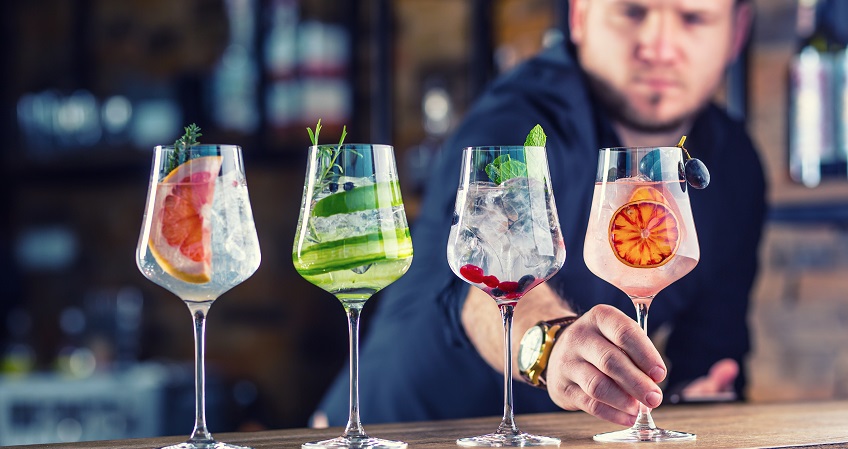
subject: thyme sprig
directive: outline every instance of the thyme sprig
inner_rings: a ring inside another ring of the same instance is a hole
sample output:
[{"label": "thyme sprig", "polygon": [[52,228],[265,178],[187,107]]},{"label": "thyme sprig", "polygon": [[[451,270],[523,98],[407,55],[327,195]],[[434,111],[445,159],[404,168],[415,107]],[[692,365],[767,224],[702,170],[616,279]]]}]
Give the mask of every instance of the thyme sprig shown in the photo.
[{"label": "thyme sprig", "polygon": [[178,148],[185,149],[197,145],[200,143],[197,139],[203,135],[200,132],[200,128],[194,122],[188,126],[184,128],[185,134],[175,142],[174,146]]},{"label": "thyme sprig", "polygon": [[202,136],[200,129],[194,122],[188,126],[184,128],[185,134],[174,142],[174,151],[169,154],[166,167],[167,168],[166,173],[170,173],[174,169],[186,161],[187,157],[186,150],[201,143],[197,139]]}]

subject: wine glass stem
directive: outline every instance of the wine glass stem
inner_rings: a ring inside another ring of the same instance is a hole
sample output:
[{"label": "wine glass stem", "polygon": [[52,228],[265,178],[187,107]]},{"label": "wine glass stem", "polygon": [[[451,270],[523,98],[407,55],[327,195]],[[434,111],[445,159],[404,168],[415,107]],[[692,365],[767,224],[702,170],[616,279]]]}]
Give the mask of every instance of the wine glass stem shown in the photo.
[{"label": "wine glass stem", "polygon": [[349,402],[350,406],[349,419],[343,436],[347,438],[354,437],[365,437],[366,435],[360,420],[360,412],[358,383],[359,379],[359,326],[361,310],[361,305],[345,306],[348,318],[350,349],[349,347],[350,369],[350,376],[349,385],[350,391]]},{"label": "wine glass stem", "polygon": [[210,443],[214,442],[213,438],[207,428],[205,413],[205,338],[206,316],[211,305],[211,301],[205,302],[197,302],[187,301],[186,303],[193,316],[194,326],[195,352],[195,382],[196,418],[194,428],[189,441],[197,443]]},{"label": "wine glass stem", "polygon": [[[650,304],[652,298],[635,298],[631,297],[636,308],[636,318],[639,325],[643,332],[647,335],[647,323]],[[639,413],[632,429],[645,430],[652,430],[657,428],[651,416],[651,408],[640,402],[639,409]]]},{"label": "wine glass stem", "polygon": [[502,422],[499,427],[497,433],[514,435],[520,433],[514,419],[513,402],[512,367],[512,325],[514,306],[505,304],[499,306],[502,315],[504,328],[504,348],[505,353],[504,368],[504,412]]}]

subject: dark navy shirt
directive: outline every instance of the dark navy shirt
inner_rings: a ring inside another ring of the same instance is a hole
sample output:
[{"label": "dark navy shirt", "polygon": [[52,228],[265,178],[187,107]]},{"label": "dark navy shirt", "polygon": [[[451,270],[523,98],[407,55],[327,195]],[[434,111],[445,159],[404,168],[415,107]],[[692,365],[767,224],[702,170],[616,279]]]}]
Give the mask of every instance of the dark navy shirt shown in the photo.
[{"label": "dark navy shirt", "polygon": [[[626,295],[590,272],[581,257],[597,170],[598,148],[619,145],[603,111],[595,109],[582,73],[564,47],[548,49],[497,80],[473,106],[454,135],[443,148],[431,174],[421,212],[412,226],[414,256],[410,271],[382,292],[360,352],[360,407],[363,423],[431,420],[502,414],[503,376],[487,364],[469,342],[459,317],[469,286],[450,270],[445,256],[459,178],[459,164],[462,147],[486,145],[521,145],[532,126],[540,123],[547,134],[547,150],[554,194],[567,251],[564,267],[548,283],[580,313],[602,303],[613,305],[635,317],[634,307]],[[707,190],[688,189],[701,250],[701,260],[693,271],[656,295],[648,322],[649,332],[664,324],[671,328],[666,348],[669,389],[706,374],[711,365],[722,358],[736,359],[744,369],[735,386],[741,396],[745,380],[744,359],[750,344],[746,319],[765,210],[765,185],[761,163],[742,125],[711,104],[700,114],[686,140],[687,149],[710,168],[711,182]],[[331,425],[344,425],[348,416],[348,374],[346,368],[337,378],[318,407],[328,415]],[[528,413],[558,410],[546,392],[516,381],[514,388],[516,413]]]}]

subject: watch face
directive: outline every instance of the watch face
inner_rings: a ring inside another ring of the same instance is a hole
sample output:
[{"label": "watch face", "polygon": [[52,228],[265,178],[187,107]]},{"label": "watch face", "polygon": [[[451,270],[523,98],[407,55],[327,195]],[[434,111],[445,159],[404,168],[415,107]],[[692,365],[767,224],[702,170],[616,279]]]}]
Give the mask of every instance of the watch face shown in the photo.
[{"label": "watch face", "polygon": [[543,329],[537,325],[528,330],[522,338],[518,351],[518,367],[520,371],[526,371],[532,367],[540,355],[545,334]]}]

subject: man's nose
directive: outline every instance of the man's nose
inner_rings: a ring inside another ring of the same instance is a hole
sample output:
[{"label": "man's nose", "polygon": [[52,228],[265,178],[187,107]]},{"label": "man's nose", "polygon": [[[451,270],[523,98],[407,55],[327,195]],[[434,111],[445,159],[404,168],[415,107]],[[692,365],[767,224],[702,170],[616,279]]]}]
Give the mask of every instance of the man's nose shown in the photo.
[{"label": "man's nose", "polygon": [[657,64],[666,64],[672,62],[675,57],[675,34],[673,19],[667,14],[656,12],[648,15],[647,19],[642,23],[638,34],[637,53],[637,57],[646,62]]}]

